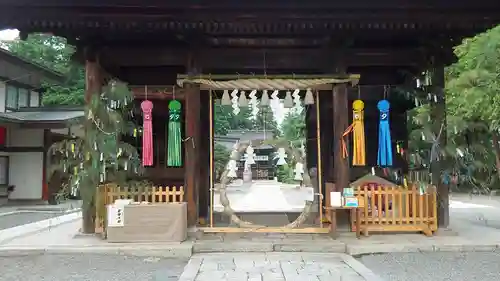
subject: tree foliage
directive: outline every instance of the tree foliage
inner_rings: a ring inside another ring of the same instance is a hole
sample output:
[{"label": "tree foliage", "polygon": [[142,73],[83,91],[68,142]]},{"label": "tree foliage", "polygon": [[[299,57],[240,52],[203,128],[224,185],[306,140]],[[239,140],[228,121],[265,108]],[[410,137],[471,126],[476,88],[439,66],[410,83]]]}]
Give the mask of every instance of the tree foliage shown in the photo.
[{"label": "tree foliage", "polygon": [[[446,122],[443,127],[443,133],[446,133],[447,144],[441,144],[435,151],[444,161],[443,176],[451,175],[457,178],[457,183],[475,189],[486,190],[496,187],[500,173],[500,149],[498,145],[498,134],[500,127],[500,68],[500,25],[472,38],[468,38],[455,48],[455,54],[458,60],[446,69]],[[432,114],[431,106],[427,104],[416,108],[408,113],[411,122],[410,147],[413,157],[420,159],[420,164],[428,167],[432,160],[432,153],[436,135]],[[420,94],[427,95],[426,88]]]},{"label": "tree foliage", "polygon": [[18,56],[65,75],[66,81],[61,85],[42,83],[45,90],[42,101],[44,105],[84,105],[85,76],[84,67],[72,61],[71,58],[75,50],[71,45],[67,44],[66,39],[48,34],[31,34],[25,41],[20,40],[16,40],[4,43],[4,46],[11,52]]},{"label": "tree foliage", "polygon": [[214,134],[220,136],[227,135],[229,131],[234,130],[251,131],[249,130],[261,131],[265,130],[273,132],[276,136],[278,133],[278,125],[271,109],[269,106],[261,107],[259,112],[253,117],[251,107],[240,107],[240,111],[237,115],[233,113],[233,109],[232,106],[216,104],[214,108]]},{"label": "tree foliage", "polygon": [[[128,121],[126,117],[130,114],[133,97],[126,85],[112,81],[99,95],[93,95],[90,103],[85,106],[85,135],[81,138],[68,139],[56,143],[51,146],[48,153],[51,157],[50,174],[55,171],[60,171],[70,174],[70,186],[73,191],[78,190],[83,200],[84,214],[94,214],[95,207],[103,204],[96,204],[96,187],[104,183],[111,182],[126,186],[130,184],[128,180],[141,171],[141,162],[136,148],[131,145],[120,140],[121,135],[132,135],[136,129],[136,125]],[[84,216],[84,232],[93,232],[94,226],[91,218]],[[101,214],[104,210],[98,210]]]}]

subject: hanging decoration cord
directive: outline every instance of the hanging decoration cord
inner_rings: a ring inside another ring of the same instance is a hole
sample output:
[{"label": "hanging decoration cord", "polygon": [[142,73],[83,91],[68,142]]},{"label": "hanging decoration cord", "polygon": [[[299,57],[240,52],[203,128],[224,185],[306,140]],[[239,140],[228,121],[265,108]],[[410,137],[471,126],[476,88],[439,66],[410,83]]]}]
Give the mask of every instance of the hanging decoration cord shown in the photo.
[{"label": "hanging decoration cord", "polygon": [[390,132],[389,119],[389,115],[390,103],[385,98],[388,90],[388,86],[384,86],[384,99],[379,101],[377,105],[379,112],[379,134],[378,153],[377,162],[378,166],[384,167],[388,166],[392,166],[392,144]]}]

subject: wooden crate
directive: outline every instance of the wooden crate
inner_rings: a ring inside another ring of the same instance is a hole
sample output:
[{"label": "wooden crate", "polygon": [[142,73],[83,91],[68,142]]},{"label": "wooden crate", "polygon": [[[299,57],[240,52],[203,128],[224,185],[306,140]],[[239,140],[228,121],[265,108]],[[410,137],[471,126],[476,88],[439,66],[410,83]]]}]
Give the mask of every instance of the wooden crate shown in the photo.
[{"label": "wooden crate", "polygon": [[[433,232],[437,230],[437,196],[435,187],[429,186],[424,194],[420,194],[418,187],[412,184],[409,188],[400,187],[374,186],[369,187],[365,186],[355,188],[355,195],[359,200],[363,200],[365,204],[363,208],[361,219],[361,226],[362,230],[367,236],[370,231],[381,232],[422,232],[426,235],[431,236]],[[353,228],[355,224],[355,218],[352,216]]]}]

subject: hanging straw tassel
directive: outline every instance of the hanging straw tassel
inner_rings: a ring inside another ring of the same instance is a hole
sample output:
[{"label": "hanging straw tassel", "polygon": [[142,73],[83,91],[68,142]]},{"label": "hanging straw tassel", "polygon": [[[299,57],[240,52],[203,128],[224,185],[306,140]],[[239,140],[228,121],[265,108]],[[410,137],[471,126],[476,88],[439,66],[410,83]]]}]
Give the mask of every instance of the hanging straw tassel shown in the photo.
[{"label": "hanging straw tassel", "polygon": [[380,166],[392,166],[392,145],[390,132],[389,119],[389,115],[390,103],[386,100],[382,100],[378,102],[377,107],[380,112],[379,127],[379,138],[378,151],[377,164]]},{"label": "hanging straw tassel", "polygon": [[293,103],[293,99],[290,91],[288,91],[287,90],[286,95],[283,102],[284,108],[292,108],[294,104]]},{"label": "hanging straw tassel", "polygon": [[314,103],[314,99],[313,94],[311,89],[307,89],[304,99],[304,104],[309,105],[315,104]]},{"label": "hanging straw tassel", "polygon": [[239,106],[242,107],[248,106],[248,101],[246,97],[246,95],[244,91],[242,91],[241,90],[240,95],[238,102]]},{"label": "hanging straw tassel", "polygon": [[144,100],[141,104],[141,109],[143,113],[143,143],[142,158],[142,162],[143,166],[153,166],[153,140],[152,133],[153,135],[152,128],[152,115],[153,103],[148,100]]},{"label": "hanging straw tassel", "polygon": [[182,106],[180,102],[176,100],[171,100],[168,106],[169,108],[168,138],[168,144],[167,165],[173,167],[178,167],[182,166],[181,137],[181,126],[180,122],[181,110]]},{"label": "hanging straw tassel", "polygon": [[353,122],[344,132],[342,136],[342,148],[343,158],[348,158],[348,151],[346,142],[345,138],[352,133],[353,135],[353,154],[352,165],[358,166],[362,166],[366,165],[365,141],[364,122],[364,117],[363,113],[364,105],[363,101],[359,100],[355,100],[353,103]]},{"label": "hanging straw tassel", "polygon": [[260,106],[268,106],[270,102],[268,92],[268,90],[264,90],[260,101]]},{"label": "hanging straw tassel", "polygon": [[228,106],[226,105],[231,105],[231,99],[229,95],[229,91],[228,90],[224,90],[221,100],[221,105]]}]

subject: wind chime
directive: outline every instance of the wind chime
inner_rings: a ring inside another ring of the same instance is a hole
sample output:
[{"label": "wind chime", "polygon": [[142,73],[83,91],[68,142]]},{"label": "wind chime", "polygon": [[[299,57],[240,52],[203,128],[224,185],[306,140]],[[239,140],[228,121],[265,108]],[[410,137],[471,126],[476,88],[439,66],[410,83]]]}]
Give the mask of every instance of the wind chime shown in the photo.
[{"label": "wind chime", "polygon": [[389,119],[389,115],[390,103],[385,99],[379,101],[377,105],[379,112],[379,137],[378,150],[377,165],[383,167],[392,166],[393,162],[392,151],[392,144],[390,132]]},{"label": "wind chime", "polygon": [[182,106],[180,102],[174,98],[172,101],[170,101],[168,106],[169,110],[168,135],[168,141],[167,145],[168,149],[167,160],[167,165],[173,167],[178,167],[182,166],[181,137],[181,110]]},{"label": "wind chime", "polygon": [[141,104],[141,109],[143,113],[143,134],[142,138],[143,142],[142,151],[142,166],[153,166],[153,138],[152,117],[153,103],[147,99],[148,90],[146,85],[145,87],[145,100]]},{"label": "wind chime", "polygon": [[366,165],[365,141],[364,120],[364,102],[359,99],[353,102],[353,123],[345,130],[343,134],[342,141],[343,157],[346,158],[348,157],[348,153],[347,146],[345,139],[348,135],[352,133],[353,137],[353,152],[352,165],[357,166],[362,166]]}]

